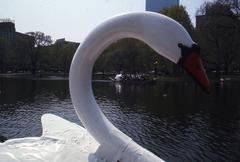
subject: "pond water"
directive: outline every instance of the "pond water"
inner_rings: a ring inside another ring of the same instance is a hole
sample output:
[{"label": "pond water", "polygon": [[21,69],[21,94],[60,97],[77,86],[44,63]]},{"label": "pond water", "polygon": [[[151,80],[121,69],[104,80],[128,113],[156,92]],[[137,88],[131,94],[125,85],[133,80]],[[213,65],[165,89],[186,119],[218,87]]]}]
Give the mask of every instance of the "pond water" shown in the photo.
[{"label": "pond water", "polygon": [[[95,97],[105,115],[122,131],[128,135],[135,141],[151,151],[166,161],[238,161],[240,158],[240,82],[229,81],[222,83],[218,82],[212,83],[212,94],[206,94],[193,83],[189,82],[159,82],[153,85],[126,85],[116,84],[105,81],[94,81],[93,85]],[[80,124],[70,99],[68,84],[68,80],[63,78],[54,77],[37,79],[16,77],[17,78],[0,78],[0,137],[2,140],[29,136],[41,136],[41,124],[40,119],[43,114],[50,113],[58,115],[73,122]]]}]

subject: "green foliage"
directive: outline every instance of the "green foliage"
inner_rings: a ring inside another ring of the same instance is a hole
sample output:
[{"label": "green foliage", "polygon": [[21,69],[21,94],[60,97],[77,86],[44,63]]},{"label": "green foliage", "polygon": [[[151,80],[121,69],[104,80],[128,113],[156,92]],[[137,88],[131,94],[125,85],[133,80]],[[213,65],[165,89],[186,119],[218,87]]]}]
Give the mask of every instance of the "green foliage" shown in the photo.
[{"label": "green foliage", "polygon": [[66,74],[69,71],[70,65],[74,54],[77,48],[77,45],[72,43],[66,43],[63,47],[59,49],[58,56],[56,57],[58,57],[56,61],[58,69],[65,72]]},{"label": "green foliage", "polygon": [[[234,67],[240,68],[240,12],[239,1],[233,0],[217,0],[217,1],[205,3],[199,8],[197,20],[197,30],[194,29],[185,7],[181,6],[175,6],[163,9],[159,12],[174,19],[184,26],[196,42],[199,42],[200,46],[201,46],[205,64],[209,71],[218,70],[216,71],[225,70],[226,73],[233,71]],[[73,55],[79,44],[65,41],[52,44],[51,37],[41,32],[28,32],[29,36],[17,38],[14,46],[5,39],[0,37],[0,72],[3,73],[9,71],[15,72],[24,71],[31,71],[34,75],[37,71],[52,72],[61,72],[68,73]],[[129,73],[145,73],[154,71],[163,75],[181,75],[182,73],[178,66],[170,62],[159,55],[144,43],[135,39],[123,39],[114,43],[107,48],[96,62],[94,68],[94,72],[112,72],[116,73],[122,71]]]},{"label": "green foliage", "polygon": [[16,57],[14,53],[14,50],[10,47],[10,43],[5,39],[4,38],[0,38],[0,72],[3,73],[11,70],[11,71],[15,70],[12,66],[12,65],[16,65],[17,61]]},{"label": "green foliage", "polygon": [[34,76],[35,75],[37,70],[38,70],[38,67],[40,55],[40,51],[43,47],[50,46],[52,44],[52,40],[50,36],[49,35],[45,35],[44,33],[38,31],[36,32],[31,32],[25,33],[31,37],[27,38],[26,37],[27,41],[28,53],[30,57],[31,65],[31,72]]},{"label": "green foliage", "polygon": [[69,42],[65,42],[61,44],[56,43],[50,46],[45,47],[41,49],[40,54],[40,61],[39,66],[40,64],[40,69],[46,71],[58,72],[62,72],[67,73],[69,70],[72,58],[79,44],[77,43]]},{"label": "green foliage", "polygon": [[234,7],[232,1],[217,0],[219,1],[205,3],[199,10],[198,13],[205,15],[198,17],[202,19],[202,21],[198,29],[198,33],[200,44],[202,47],[205,54],[205,59],[211,69],[216,69],[219,77],[220,75],[220,70],[224,70],[226,75],[227,73],[232,70],[234,66],[239,64],[239,60],[240,40],[240,24],[239,15],[236,11],[236,7]]},{"label": "green foliage", "polygon": [[[123,39],[113,44],[105,50],[97,61],[95,65],[94,71],[97,72],[101,71],[102,72],[118,72],[123,71],[127,73],[148,72],[153,71],[157,72],[161,74],[172,74],[176,75],[180,74],[179,67],[170,62],[159,55],[143,42],[133,39]],[[187,12],[183,6],[173,6],[175,7],[166,8],[161,11],[161,13],[166,15],[174,19],[180,23],[189,31],[191,35],[194,35],[195,33],[194,29]]]},{"label": "green foliage", "polygon": [[77,43],[63,41],[65,42],[59,43],[52,44],[51,36],[47,36],[43,33],[39,32],[29,32],[28,34],[29,36],[24,35],[20,37],[16,37],[16,41],[14,45],[10,45],[8,41],[3,38],[0,38],[0,72],[3,73],[10,71],[13,72],[31,72],[34,76],[38,71],[47,72],[63,72],[67,73],[69,70],[72,58],[79,44]]},{"label": "green foliage", "polygon": [[34,47],[40,47],[47,46],[51,45],[53,41],[52,42],[51,36],[47,35],[44,34],[44,33],[37,31],[35,32],[27,32],[26,34],[32,37],[34,41]]},{"label": "green foliage", "polygon": [[135,39],[133,39],[127,38],[129,39],[124,39],[117,41],[119,42],[114,43],[107,48],[100,57],[95,64],[94,71],[97,72],[101,71],[102,72],[118,72],[123,71],[127,73],[130,73],[145,72],[153,70],[154,62],[158,61],[161,58],[157,54],[144,43]]},{"label": "green foliage", "polygon": [[6,51],[7,43],[5,39],[4,38],[0,38],[0,72],[5,72],[6,60]]}]

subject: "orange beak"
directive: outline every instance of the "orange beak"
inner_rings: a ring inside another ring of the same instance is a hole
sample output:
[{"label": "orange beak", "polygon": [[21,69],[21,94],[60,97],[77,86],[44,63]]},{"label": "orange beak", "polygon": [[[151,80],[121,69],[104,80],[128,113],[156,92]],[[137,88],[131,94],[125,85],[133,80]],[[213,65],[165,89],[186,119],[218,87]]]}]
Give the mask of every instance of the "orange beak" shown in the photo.
[{"label": "orange beak", "polygon": [[192,76],[197,83],[202,87],[205,92],[210,93],[210,82],[208,78],[202,63],[200,56],[200,48],[195,44],[190,48],[185,46],[181,44],[179,44],[180,49],[181,47],[182,53],[182,57],[180,61],[180,63],[184,69],[188,72],[190,76]]}]

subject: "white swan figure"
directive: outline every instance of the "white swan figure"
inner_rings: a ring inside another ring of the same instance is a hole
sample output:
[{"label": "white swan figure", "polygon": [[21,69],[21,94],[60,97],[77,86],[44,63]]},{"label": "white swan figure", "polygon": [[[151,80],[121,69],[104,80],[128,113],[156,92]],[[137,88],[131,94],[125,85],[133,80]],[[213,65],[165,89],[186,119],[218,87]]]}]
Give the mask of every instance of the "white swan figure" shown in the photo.
[{"label": "white swan figure", "polygon": [[159,162],[163,160],[136,143],[129,137],[116,128],[103,114],[95,100],[92,90],[91,77],[94,64],[96,60],[106,47],[118,40],[124,38],[135,38],[141,40],[147,44],[161,55],[175,63],[180,63],[199,83],[205,89],[209,89],[209,82],[204,70],[199,56],[200,50],[183,27],[175,21],[167,17],[160,14],[148,12],[137,12],[120,15],[112,18],[104,22],[94,29],[82,43],[77,50],[72,62],[70,72],[70,92],[73,104],[78,116],[86,129],[51,114],[47,114],[42,116],[43,133],[41,137],[32,137],[20,139],[13,139],[0,144],[0,161],[9,162],[29,161],[60,162],[76,161],[85,162],[99,161],[116,162]]}]

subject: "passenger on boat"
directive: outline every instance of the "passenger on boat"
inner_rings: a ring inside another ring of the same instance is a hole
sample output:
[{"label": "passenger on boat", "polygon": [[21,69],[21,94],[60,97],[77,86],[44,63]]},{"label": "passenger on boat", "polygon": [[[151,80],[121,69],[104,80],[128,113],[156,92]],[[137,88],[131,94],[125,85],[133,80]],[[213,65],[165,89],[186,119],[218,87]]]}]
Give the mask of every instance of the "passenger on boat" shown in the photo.
[{"label": "passenger on boat", "polygon": [[123,78],[123,74],[117,74],[114,79],[116,81],[122,81],[124,77]]}]

